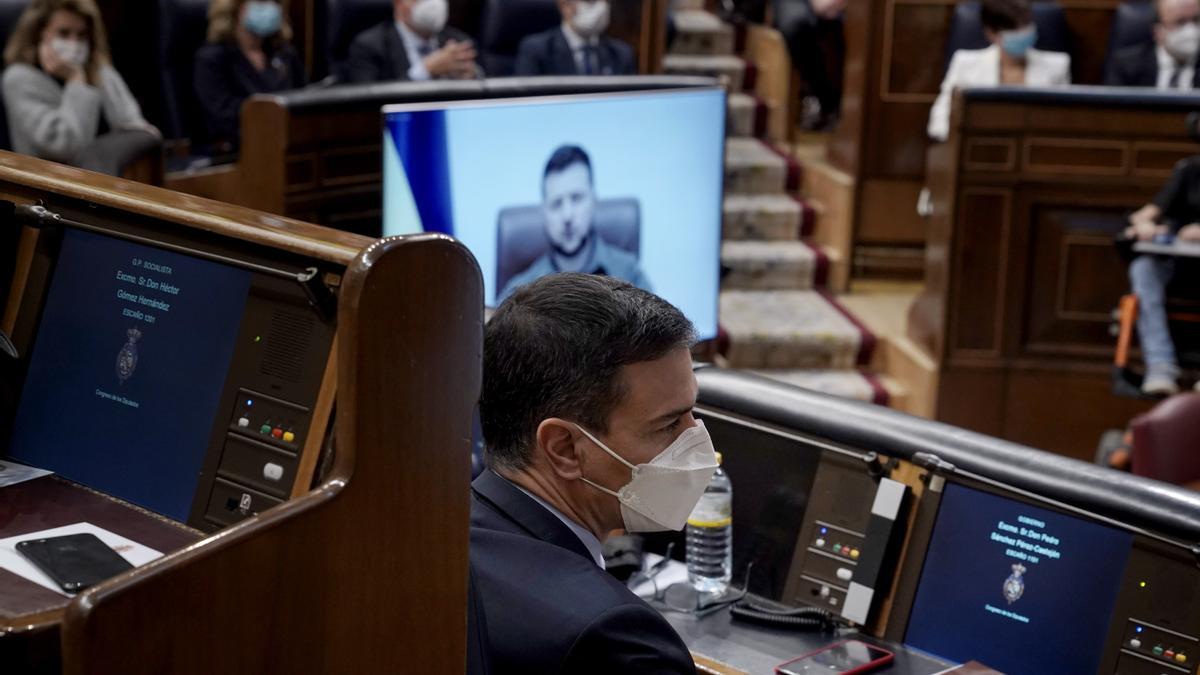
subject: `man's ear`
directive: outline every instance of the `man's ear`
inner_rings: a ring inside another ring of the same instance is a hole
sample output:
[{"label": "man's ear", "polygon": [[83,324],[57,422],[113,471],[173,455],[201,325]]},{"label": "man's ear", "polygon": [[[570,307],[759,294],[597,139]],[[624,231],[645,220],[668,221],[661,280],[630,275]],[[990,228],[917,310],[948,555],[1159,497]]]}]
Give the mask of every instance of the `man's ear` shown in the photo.
[{"label": "man's ear", "polygon": [[565,480],[575,480],[582,476],[577,445],[580,434],[573,424],[558,418],[547,418],[539,424],[535,436],[536,452],[559,477]]}]

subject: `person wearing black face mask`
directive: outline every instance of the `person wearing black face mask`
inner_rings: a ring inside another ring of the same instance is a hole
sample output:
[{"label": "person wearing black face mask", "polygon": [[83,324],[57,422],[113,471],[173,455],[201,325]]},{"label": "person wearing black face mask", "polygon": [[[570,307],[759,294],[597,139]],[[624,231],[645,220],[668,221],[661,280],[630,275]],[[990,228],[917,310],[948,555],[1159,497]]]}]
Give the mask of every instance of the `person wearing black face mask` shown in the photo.
[{"label": "person wearing black face mask", "polygon": [[558,0],[557,4],[563,20],[561,26],[523,38],[519,46],[515,66],[515,74],[519,76],[560,75],[634,75],[636,68],[632,49],[625,43],[604,34],[609,24],[610,8],[608,0]]},{"label": "person wearing black face mask", "polygon": [[1200,88],[1200,69],[1196,68],[1197,56],[1200,51],[1200,2],[1196,0],[1159,0],[1155,3],[1156,19],[1153,29],[1153,40],[1125,47],[1115,52],[1109,62],[1105,75],[1105,84],[1111,86],[1152,87],[1162,90],[1189,90]]},{"label": "person wearing black face mask", "polygon": [[197,97],[205,115],[210,140],[217,151],[227,147],[236,148],[240,140],[239,118],[242,104],[250,95],[301,88],[307,84],[307,78],[302,61],[290,44],[291,30],[283,18],[281,5],[273,0],[212,0],[209,10],[208,44],[200,49],[196,55],[194,81]]}]

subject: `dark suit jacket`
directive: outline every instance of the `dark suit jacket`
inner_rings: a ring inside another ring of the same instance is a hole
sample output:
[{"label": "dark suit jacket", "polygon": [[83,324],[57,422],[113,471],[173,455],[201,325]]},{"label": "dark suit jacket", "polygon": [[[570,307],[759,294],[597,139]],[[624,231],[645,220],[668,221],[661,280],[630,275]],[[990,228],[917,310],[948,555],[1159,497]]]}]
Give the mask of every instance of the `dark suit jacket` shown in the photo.
[{"label": "dark suit jacket", "polygon": [[[411,64],[394,20],[389,19],[359,34],[350,45],[347,58],[340,74],[342,82],[364,83],[408,80],[408,74]],[[434,38],[439,48],[451,39],[461,42],[471,41],[468,35],[451,27],[446,27]]]},{"label": "dark suit jacket", "polygon": [[[560,26],[523,38],[519,46],[515,64],[515,76],[570,75],[582,74],[578,68],[572,51]],[[600,75],[627,75],[636,74],[632,48],[624,42],[605,36],[601,36],[597,47]]]},{"label": "dark suit jacket", "polygon": [[533,675],[557,673],[580,675],[607,673],[695,675],[694,664],[683,642],[663,617],[596,564],[579,538],[549,511],[501,477],[487,469],[472,484],[470,555],[475,585],[486,619],[492,674]]},{"label": "dark suit jacket", "polygon": [[[1155,43],[1150,42],[1125,47],[1113,53],[1106,70],[1104,84],[1110,86],[1149,87],[1153,88],[1157,85],[1158,71],[1158,63]],[[1193,88],[1200,88],[1200,67],[1194,67]]]},{"label": "dark suit jacket", "polygon": [[239,118],[241,105],[249,96],[259,93],[270,93],[303,87],[308,83],[303,63],[291,45],[284,45],[268,57],[268,68],[262,72],[257,71],[237,46],[231,43],[207,44],[197,51],[194,66],[194,87],[204,113],[210,141],[227,141],[237,146],[239,139]]}]

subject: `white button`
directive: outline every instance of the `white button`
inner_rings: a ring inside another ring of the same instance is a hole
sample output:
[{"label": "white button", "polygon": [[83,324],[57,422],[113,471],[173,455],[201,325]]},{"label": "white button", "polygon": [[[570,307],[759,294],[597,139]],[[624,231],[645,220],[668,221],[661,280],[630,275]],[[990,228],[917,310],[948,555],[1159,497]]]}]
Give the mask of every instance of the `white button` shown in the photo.
[{"label": "white button", "polygon": [[237,426],[240,428],[245,428],[249,426],[250,420],[246,417],[241,417],[237,422]]},{"label": "white button", "polygon": [[830,589],[828,586],[822,585],[819,592],[820,597],[824,598],[829,597],[830,593]]},{"label": "white button", "polygon": [[1142,644],[1140,640],[1136,638],[1132,638],[1129,643],[1130,647],[1134,649],[1139,649]]},{"label": "white button", "polygon": [[818,538],[815,542],[815,546],[819,548],[824,547],[826,542],[823,538]]},{"label": "white button", "polygon": [[837,579],[844,581],[848,581],[852,579],[853,574],[851,570],[847,568],[838,568],[836,572]]},{"label": "white button", "polygon": [[836,596],[833,596],[829,597],[829,604],[835,607],[838,603],[838,599]]},{"label": "white button", "polygon": [[264,478],[273,481],[277,481],[281,479],[283,475],[283,467],[274,463],[264,463],[262,474],[263,473]]}]

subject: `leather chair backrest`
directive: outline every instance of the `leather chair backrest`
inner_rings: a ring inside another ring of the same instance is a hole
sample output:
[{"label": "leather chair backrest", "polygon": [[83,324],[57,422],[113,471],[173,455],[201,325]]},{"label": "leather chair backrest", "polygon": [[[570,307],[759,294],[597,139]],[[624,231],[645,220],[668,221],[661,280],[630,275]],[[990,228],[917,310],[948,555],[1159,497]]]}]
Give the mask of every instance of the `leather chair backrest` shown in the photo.
[{"label": "leather chair backrest", "polygon": [[364,31],[388,19],[393,16],[393,0],[324,0],[327,19],[324,23],[326,55],[329,73],[341,76],[342,67],[347,57],[349,48],[355,37]]},{"label": "leather chair backrest", "polygon": [[483,68],[489,77],[503,77],[513,74],[516,56],[520,42],[526,36],[546,30],[560,24],[561,18],[555,0],[485,0],[480,23],[479,49]]},{"label": "leather chair backrest", "polygon": [[[29,4],[29,0],[0,0],[0,45],[6,45],[9,38],[20,16]],[[0,100],[0,149],[11,150],[11,141],[5,108]]]},{"label": "leather chair backrest", "polygon": [[1186,393],[1174,396],[1161,402],[1150,411],[1134,419],[1131,424],[1133,436],[1132,461],[1132,472],[1137,475],[1177,484],[1189,483],[1200,479],[1200,454],[1197,450],[1197,441],[1200,437],[1200,393]]},{"label": "leather chair backrest", "polygon": [[1105,60],[1104,72],[1108,72],[1114,53],[1118,50],[1135,45],[1153,41],[1153,26],[1156,20],[1155,0],[1131,0],[1118,5],[1112,21]]},{"label": "leather chair backrest", "polygon": [[194,87],[194,68],[195,54],[205,43],[208,24],[207,19],[209,0],[158,0],[159,22],[159,54],[164,116],[162,130],[165,139],[189,138],[197,145],[207,137],[205,122]]},{"label": "leather chair backrest", "polygon": [[[497,276],[496,292],[503,289],[511,277],[519,273],[548,251],[550,245],[545,233],[545,221],[541,205],[507,207],[501,210],[498,217]],[[597,200],[594,219],[596,231],[606,243],[636,255],[640,254],[640,205],[636,198]]]},{"label": "leather chair backrest", "polygon": [[[950,60],[955,52],[961,49],[985,49],[989,44],[986,39],[981,18],[981,3],[977,0],[967,0],[956,4],[946,49],[944,68],[948,68]],[[1070,53],[1070,31],[1062,7],[1052,0],[1032,2],[1034,23],[1037,27],[1038,37],[1035,47],[1040,50]]]}]

